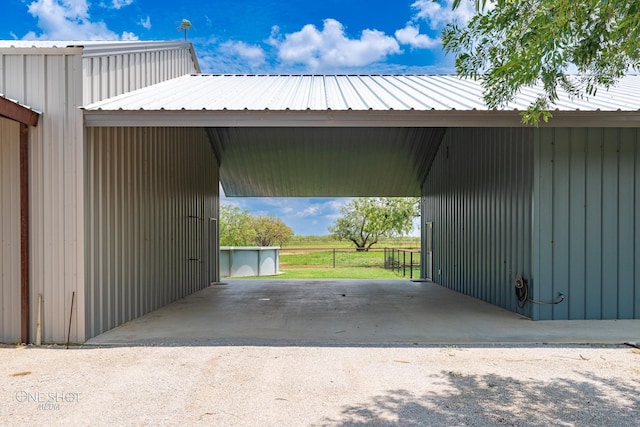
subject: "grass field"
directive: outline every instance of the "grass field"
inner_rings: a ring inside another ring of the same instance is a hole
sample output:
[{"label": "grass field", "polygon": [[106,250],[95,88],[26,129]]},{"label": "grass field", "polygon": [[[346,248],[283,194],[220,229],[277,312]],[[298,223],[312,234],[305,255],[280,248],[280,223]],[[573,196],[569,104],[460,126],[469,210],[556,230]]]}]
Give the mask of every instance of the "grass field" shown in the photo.
[{"label": "grass field", "polygon": [[[281,268],[283,274],[275,276],[251,277],[255,279],[347,279],[403,279],[402,275],[393,272],[379,267],[356,267],[334,268],[319,267],[313,268],[288,268],[285,270]],[[246,276],[240,279],[248,279]]]},{"label": "grass field", "polygon": [[[328,236],[294,236],[288,244],[281,246],[280,255],[280,270],[283,274],[275,276],[263,276],[258,279],[404,279],[411,277],[408,267],[404,278],[401,272],[384,269],[384,248],[420,248],[420,238],[383,239],[368,252],[357,252],[353,243],[345,241],[339,241],[332,239]],[[416,266],[413,271],[413,278],[420,277],[420,267]]]},{"label": "grass field", "polygon": [[384,252],[357,252],[352,249],[340,249],[318,250],[297,248],[299,249],[293,250],[282,249],[280,252],[280,265],[282,270],[289,267],[304,267],[309,266],[338,267],[382,267],[384,264]]}]

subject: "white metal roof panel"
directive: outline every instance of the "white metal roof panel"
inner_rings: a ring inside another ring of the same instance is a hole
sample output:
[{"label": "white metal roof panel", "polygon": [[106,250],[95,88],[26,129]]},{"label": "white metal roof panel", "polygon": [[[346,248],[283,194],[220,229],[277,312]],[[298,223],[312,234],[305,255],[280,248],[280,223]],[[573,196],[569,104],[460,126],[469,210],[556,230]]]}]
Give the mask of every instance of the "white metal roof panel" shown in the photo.
[{"label": "white metal roof panel", "polygon": [[[146,111],[319,111],[431,111],[489,111],[483,99],[483,89],[479,82],[449,75],[216,75],[188,75],[86,106],[87,111],[141,110]],[[622,78],[618,85],[608,90],[602,89],[594,96],[583,99],[570,99],[568,95],[559,90],[560,100],[551,108],[558,111],[640,111],[640,76],[630,75]],[[522,111],[535,99],[540,90],[524,89],[516,100],[499,111]]]}]

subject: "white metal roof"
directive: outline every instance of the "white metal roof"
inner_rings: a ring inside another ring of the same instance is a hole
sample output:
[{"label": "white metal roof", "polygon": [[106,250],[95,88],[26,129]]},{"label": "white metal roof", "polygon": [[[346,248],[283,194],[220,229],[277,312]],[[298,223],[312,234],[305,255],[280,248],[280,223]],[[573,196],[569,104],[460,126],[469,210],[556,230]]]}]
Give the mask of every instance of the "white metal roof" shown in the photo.
[{"label": "white metal roof", "polygon": [[[483,89],[478,81],[451,75],[212,75],[200,74],[184,76],[87,106],[87,110],[221,110],[378,110],[458,110],[467,111],[488,109],[483,99]],[[554,109],[560,111],[617,111],[640,111],[640,75],[628,75],[621,79],[618,85],[608,90],[600,89],[596,95],[587,99],[571,99],[559,89],[560,98]],[[527,88],[515,101],[501,110],[525,110],[541,91]]]},{"label": "white metal roof", "polygon": [[[208,121],[211,125],[234,124],[251,126],[280,125],[290,126],[295,124],[287,119],[300,120],[289,113],[305,112],[303,126],[325,123],[331,127],[337,121],[349,120],[350,125],[370,124],[374,126],[409,126],[423,125],[466,126],[520,126],[519,113],[535,100],[540,90],[526,88],[508,107],[490,111],[483,99],[483,89],[480,82],[451,75],[199,75],[184,76],[86,106],[88,126],[114,126],[113,119],[131,117],[150,125],[160,118],[164,122],[178,120],[185,125],[201,126]],[[608,90],[602,89],[587,99],[572,99],[560,90],[560,100],[552,107],[555,113],[568,113],[575,118],[577,113],[588,119],[583,125],[603,125],[603,123],[593,124],[593,115],[582,113],[597,112],[599,117],[611,121],[628,121],[629,117],[617,114],[615,119],[601,112],[629,112],[636,127],[640,116],[640,75],[631,75],[623,77],[618,85]],[[264,112],[284,113],[288,115],[268,114]],[[176,116],[170,112],[182,112]],[[324,113],[315,116],[308,113]]]}]

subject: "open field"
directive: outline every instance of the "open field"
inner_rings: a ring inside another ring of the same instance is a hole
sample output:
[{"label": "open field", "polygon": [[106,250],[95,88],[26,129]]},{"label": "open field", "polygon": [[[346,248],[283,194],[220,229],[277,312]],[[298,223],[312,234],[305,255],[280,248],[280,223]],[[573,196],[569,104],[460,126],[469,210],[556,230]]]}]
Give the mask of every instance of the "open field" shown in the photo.
[{"label": "open field", "polygon": [[[317,267],[305,267],[293,266],[286,269],[281,268],[282,274],[275,276],[267,276],[255,277],[255,279],[265,280],[266,279],[274,279],[278,280],[283,279],[402,279],[402,276],[390,270],[378,267],[349,267],[339,268]],[[240,279],[250,279],[247,277],[241,277]]]},{"label": "open field", "polygon": [[298,249],[282,249],[280,252],[280,265],[283,270],[287,267],[298,266],[358,267],[382,267],[384,264],[384,252],[380,251],[372,252],[357,252],[352,249],[316,249],[318,250],[296,248]]},{"label": "open field", "polygon": [[[329,236],[294,236],[290,242],[280,248],[280,270],[283,274],[276,276],[261,276],[260,279],[400,279],[412,277],[408,266],[404,273],[385,269],[385,248],[403,248],[420,250],[420,238],[400,238],[396,239],[384,238],[367,252],[357,252],[353,243],[346,241],[340,241],[333,239]],[[413,271],[413,278],[420,278],[420,265],[415,265]],[[419,264],[419,255],[415,255],[414,263]]]},{"label": "open field", "polygon": [[[352,249],[323,249],[297,248],[292,250],[284,249],[280,251],[280,270],[282,274],[275,276],[267,276],[255,277],[261,279],[403,279],[410,278],[409,268],[406,269],[406,277],[399,271],[393,271],[384,268],[384,251],[358,252]],[[413,278],[418,278],[420,274],[420,267],[414,265]]]}]

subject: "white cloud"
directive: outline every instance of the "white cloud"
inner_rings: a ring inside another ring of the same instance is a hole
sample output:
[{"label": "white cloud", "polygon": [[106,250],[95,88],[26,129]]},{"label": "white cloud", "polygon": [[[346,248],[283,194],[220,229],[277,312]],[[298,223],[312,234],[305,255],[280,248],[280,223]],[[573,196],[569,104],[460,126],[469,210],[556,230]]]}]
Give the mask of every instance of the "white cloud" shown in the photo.
[{"label": "white cloud", "polygon": [[112,0],[112,7],[116,9],[120,9],[123,7],[125,7],[131,5],[133,2],[133,0]]},{"label": "white cloud", "polygon": [[343,25],[334,19],[325,19],[323,29],[319,30],[312,24],[305,25],[300,31],[288,34],[283,38],[279,37],[278,28],[274,26],[269,42],[278,49],[278,55],[280,60],[286,63],[303,64],[313,70],[322,69],[330,69],[336,67],[354,67],[363,66],[384,60],[389,55],[401,52],[398,42],[392,37],[385,35],[382,31],[366,29],[362,31],[359,39],[351,39],[346,36]]},{"label": "white cloud", "polygon": [[296,217],[306,217],[313,216],[317,215],[321,207],[317,205],[313,205],[308,207],[301,211],[300,211],[295,214]]},{"label": "white cloud", "polygon": [[260,65],[265,62],[265,52],[261,47],[254,45],[250,45],[241,41],[229,41],[221,44],[220,48],[223,53],[241,58],[254,67]]},{"label": "white cloud", "polygon": [[340,216],[340,208],[351,200],[351,198],[303,198],[285,197],[263,198],[226,198],[221,190],[221,205],[230,205],[245,209],[256,215],[273,215],[282,219],[286,224],[292,228],[297,235],[324,235],[328,233],[327,228]]},{"label": "white cloud", "polygon": [[124,40],[131,41],[135,41],[139,40],[138,36],[131,32],[128,32],[126,31],[122,33],[121,39]]},{"label": "white cloud", "polygon": [[151,29],[152,25],[151,23],[150,16],[148,16],[145,18],[140,20],[139,23],[142,27],[148,30]]},{"label": "white cloud", "polygon": [[440,46],[440,39],[434,39],[425,34],[419,34],[419,26],[414,26],[407,24],[404,28],[396,31],[395,34],[396,39],[402,44],[407,44],[414,48],[424,48],[429,49]]},{"label": "white cloud", "polygon": [[424,20],[433,30],[442,28],[447,24],[451,22],[456,22],[460,24],[466,24],[474,16],[475,12],[474,2],[467,0],[461,1],[457,9],[452,10],[453,0],[445,0],[444,3],[440,2],[435,2],[431,0],[417,0],[411,5],[417,12],[414,19]]},{"label": "white cloud", "polygon": [[108,29],[104,22],[92,22],[88,13],[88,5],[87,0],[35,0],[28,5],[28,12],[38,20],[37,26],[42,30],[42,34],[38,35],[33,31],[25,35],[24,39],[80,40],[116,40],[120,39],[131,40],[138,39],[133,33],[127,32],[119,35]]}]

